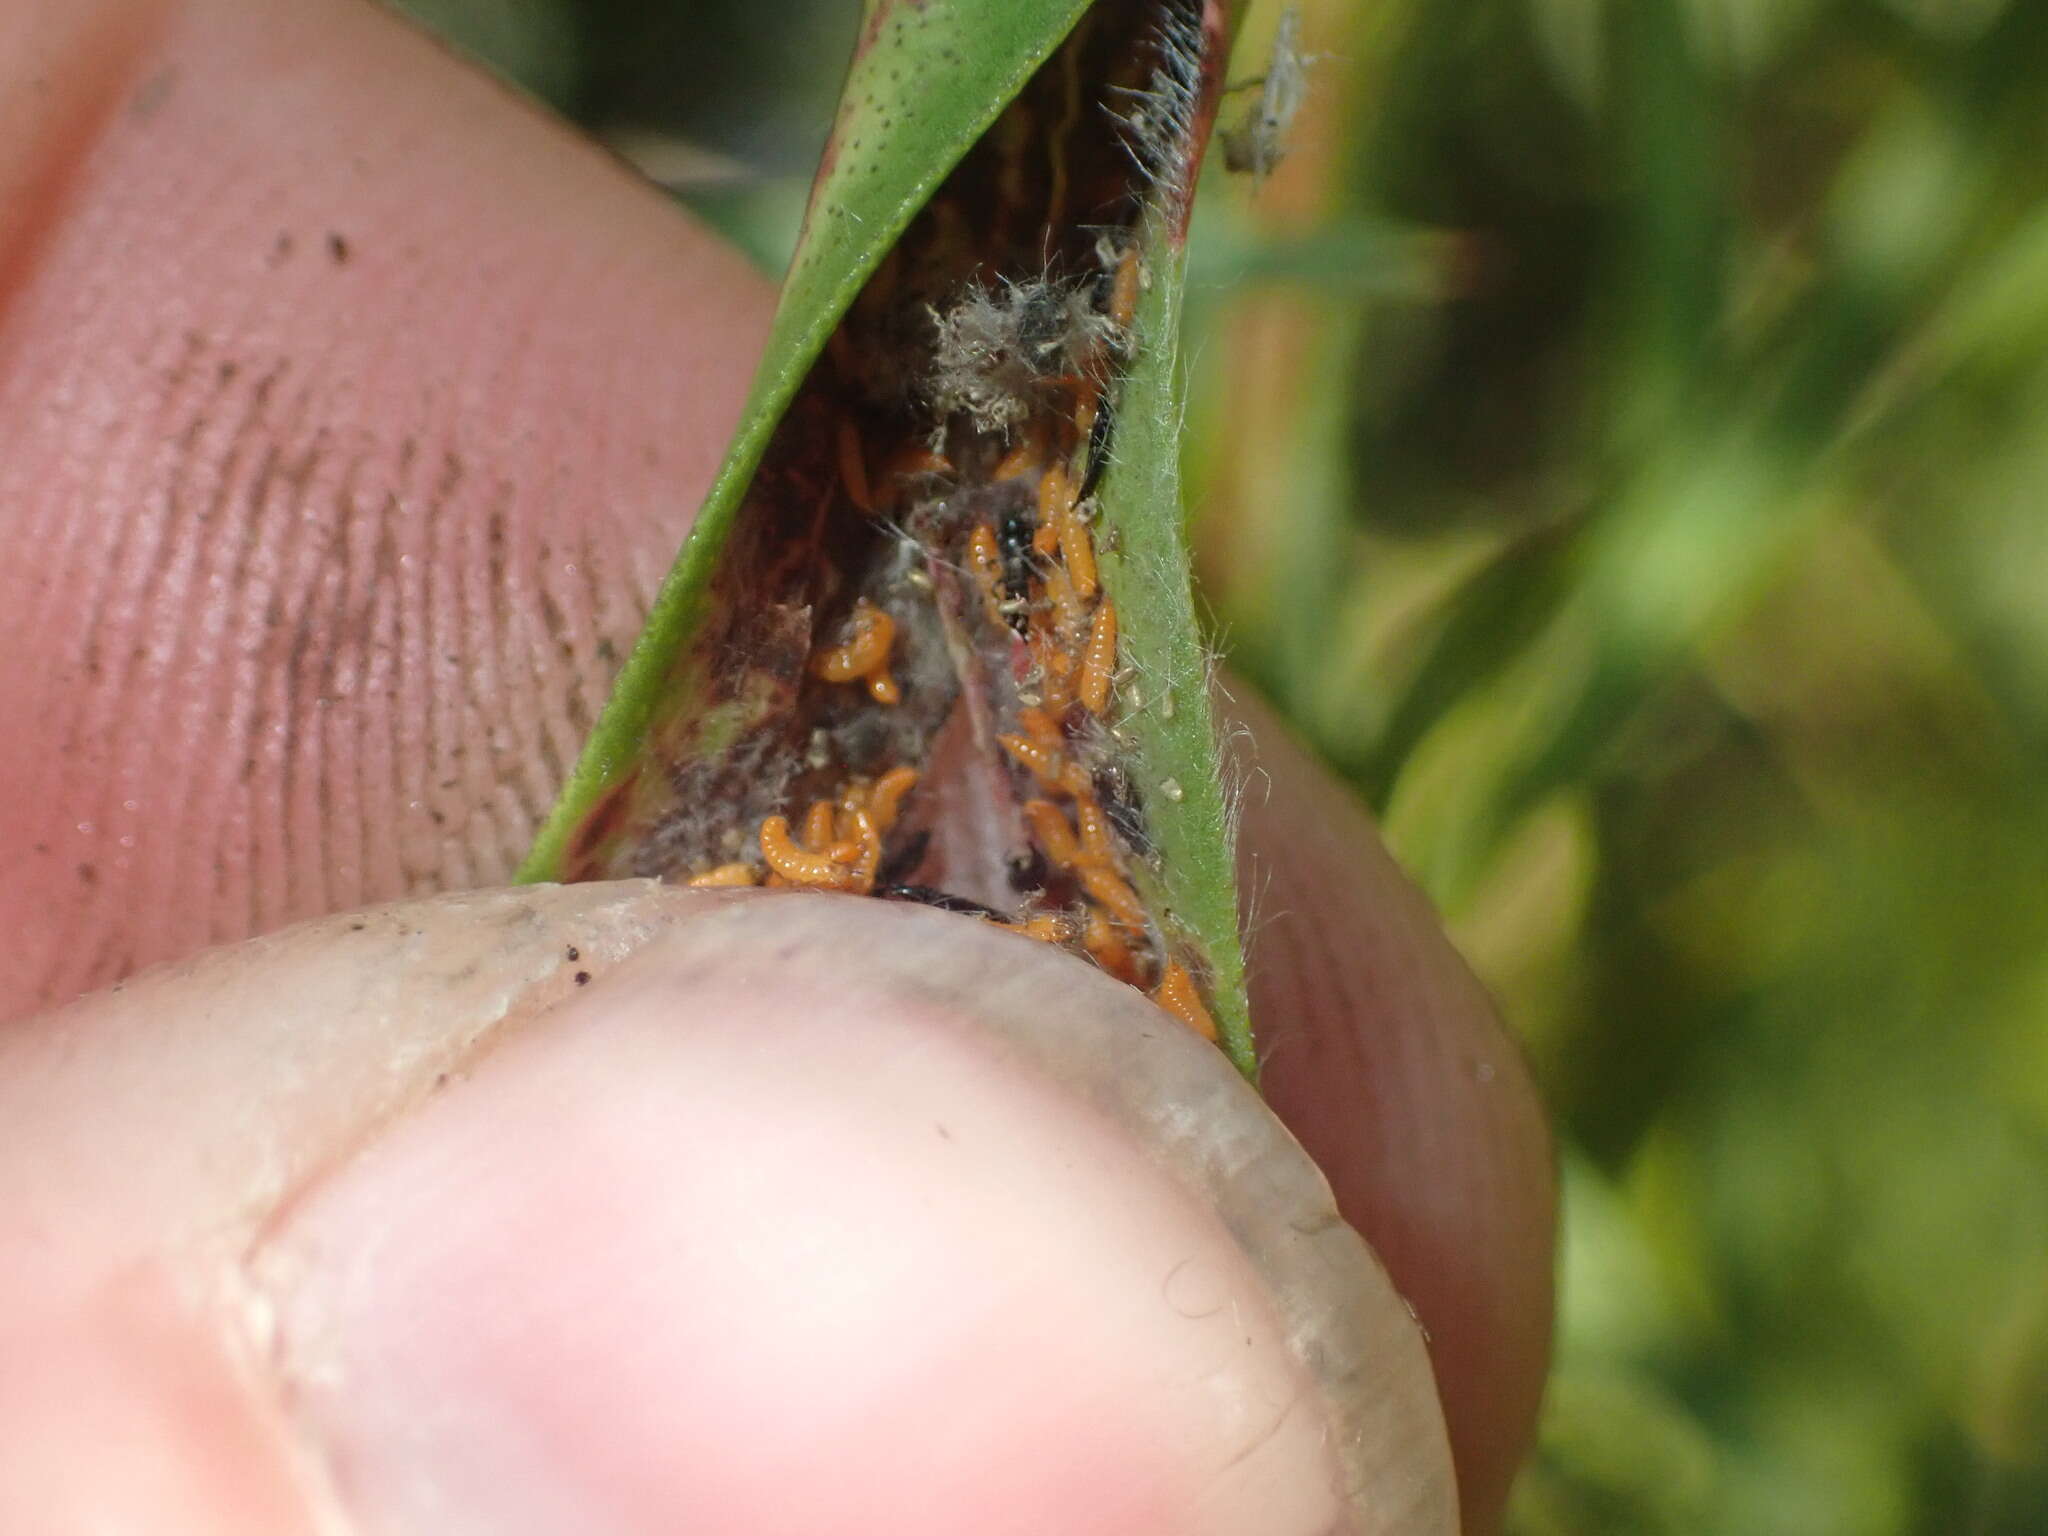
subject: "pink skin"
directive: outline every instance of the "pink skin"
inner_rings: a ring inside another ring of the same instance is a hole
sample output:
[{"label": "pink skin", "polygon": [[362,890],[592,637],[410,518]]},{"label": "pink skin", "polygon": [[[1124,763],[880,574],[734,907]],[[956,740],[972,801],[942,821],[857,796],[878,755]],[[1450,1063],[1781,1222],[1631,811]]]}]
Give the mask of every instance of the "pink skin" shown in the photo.
[{"label": "pink skin", "polygon": [[[0,1200],[0,1441],[48,1476],[47,1496],[156,1529],[292,1530],[347,1435],[329,1399],[270,1384],[273,1362],[217,1317],[220,1275],[255,1274],[289,1359],[305,1309],[347,1318],[346,1263],[310,1237],[327,1221],[411,1233],[380,1318],[378,1382],[415,1382],[404,1402],[482,1380],[574,1464],[648,1518],[664,1497],[662,1435],[686,1420],[714,1466],[763,1466],[735,1375],[718,1394],[678,1393],[629,1424],[617,1405],[654,1403],[721,1339],[733,1372],[786,1345],[785,1402],[803,1373],[786,1308],[744,1315],[717,1338],[677,1337],[658,1296],[740,1294],[646,1210],[696,1211],[690,1231],[735,1231],[752,1205],[676,1175],[690,1148],[648,1095],[716,1087],[781,1126],[803,1081],[749,1079],[741,1063],[665,1065],[617,997],[553,1132],[611,1173],[604,1202],[540,1141],[495,1146],[491,1163],[528,1193],[468,1232],[411,1186],[343,1178],[291,1203],[315,1172],[373,1134],[362,1169],[431,1140],[441,1165],[476,1166],[477,1122],[364,1087],[388,1061],[424,1059],[448,1018],[371,1009],[343,1071],[279,1083],[279,1052],[252,1026],[197,1032],[168,1080],[148,1049],[162,1006],[103,996],[88,1015],[30,1016],[161,960],[376,900],[504,880],[595,709],[734,421],[773,299],[766,283],[593,151],[382,14],[353,0],[112,0],[64,6],[0,0],[0,507],[11,557],[0,570],[0,904],[12,1029],[0,1058],[0,1099],[14,1106],[0,1178],[40,1197]],[[1552,1201],[1548,1144],[1524,1074],[1480,993],[1361,820],[1264,719],[1254,719],[1274,793],[1248,820],[1249,855],[1271,876],[1253,959],[1273,1097],[1427,1326],[1469,1530],[1490,1529],[1529,1434],[1548,1343]],[[1097,1387],[1130,1435],[1019,1390],[1013,1364],[1090,1337],[1009,1305],[946,1324],[972,1379],[914,1374],[933,1316],[893,1314],[870,1342],[907,1375],[889,1413],[843,1420],[885,1442],[912,1406],[969,1437],[1002,1429],[1041,1466],[1076,1466],[1038,1528],[1147,1529],[1109,1501],[1139,1464],[1173,1488],[1200,1476],[1159,1450],[1184,1441],[1133,1384],[1152,1354],[1096,1339]],[[839,1145],[763,1140],[766,1207],[786,1206],[821,1171],[839,1183],[833,1209],[883,1218],[917,1188],[853,1132]],[[260,951],[223,960],[197,1018],[290,1017],[293,992]],[[1144,1265],[1108,1237],[1072,1245],[1071,1294],[1107,1295]],[[1107,1196],[1147,1214],[1099,1229],[1168,1232],[1201,1220],[1132,1175]],[[738,1025],[806,1016],[770,979],[719,1004]],[[516,1040],[485,1064],[514,1103],[542,1045]],[[313,1149],[272,1164],[250,1154],[247,1104],[267,1105],[277,1143]],[[988,1114],[1054,1137],[1063,1110],[1027,1095]],[[957,1213],[931,1263],[1003,1240]],[[487,1500],[451,1447],[435,1499]],[[256,1223],[233,1265],[220,1269],[221,1210]],[[351,975],[346,925],[322,935],[330,977]],[[534,1341],[533,1319],[608,1322]],[[175,1085],[206,1062],[205,1093]]]},{"label": "pink skin", "polygon": [[[1120,1085],[1208,1073],[1225,1098],[1184,1080],[1167,1102],[1262,1111],[1205,1047],[1128,990],[1025,939],[915,908],[826,897],[704,894],[634,883],[493,893],[338,917],[161,970],[0,1039],[0,1256],[0,1529],[39,1529],[57,1513],[93,1529],[278,1529],[335,1505],[353,1529],[426,1530],[699,1531],[1318,1533],[1332,1527],[1336,1466],[1315,1383],[1288,1347],[1240,1191],[1163,1171],[1116,1098]],[[1384,1280],[1344,1294],[1391,1324],[1363,1351],[1391,1414],[1359,1421],[1394,1467],[1445,1459],[1426,1359],[1401,1302]],[[1314,1210],[1280,1209],[1273,1230],[1318,1230]],[[1223,1167],[1265,1166],[1241,1130]]]}]

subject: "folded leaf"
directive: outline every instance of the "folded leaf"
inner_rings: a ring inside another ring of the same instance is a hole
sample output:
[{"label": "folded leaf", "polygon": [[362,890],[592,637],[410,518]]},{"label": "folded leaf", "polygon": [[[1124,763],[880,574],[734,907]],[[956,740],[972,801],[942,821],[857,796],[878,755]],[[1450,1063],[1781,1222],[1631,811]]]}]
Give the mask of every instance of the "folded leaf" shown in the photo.
[{"label": "folded leaf", "polygon": [[947,906],[1065,946],[1137,987],[1255,1071],[1244,997],[1229,819],[1181,528],[1177,343],[1188,200],[1220,90],[1225,21],[1201,0],[871,1],[762,367],[729,455],[585,753],[523,872],[523,878],[578,880],[649,874],[698,883],[815,886]]}]

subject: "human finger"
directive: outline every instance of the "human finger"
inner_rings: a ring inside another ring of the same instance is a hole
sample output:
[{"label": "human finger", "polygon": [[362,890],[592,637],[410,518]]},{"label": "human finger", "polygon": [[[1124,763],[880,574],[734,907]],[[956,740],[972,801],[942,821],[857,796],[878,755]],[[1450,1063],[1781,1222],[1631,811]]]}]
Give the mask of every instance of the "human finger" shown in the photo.
[{"label": "human finger", "polygon": [[1133,993],[1053,949],[947,914],[828,896],[713,896],[639,884],[481,893],[329,919],[153,974],[0,1041],[0,1525],[183,1529],[533,1530],[872,1531],[1319,1533],[1452,1530],[1455,1494],[1429,1367],[1410,1316],[1304,1156],[1220,1055]]},{"label": "human finger", "polygon": [[1252,695],[1243,691],[1227,706],[1256,746],[1243,757],[1242,879],[1250,910],[1251,993],[1268,1099],[1332,1181],[1345,1216],[1367,1237],[1426,1328],[1457,1463],[1468,1530],[1496,1529],[1514,1473],[1533,1443],[1550,1344],[1557,1200],[1551,1136],[1525,1060],[1428,902],[1390,857],[1362,809]]},{"label": "human finger", "polygon": [[718,459],[758,352],[773,293],[735,254],[585,142],[380,9],[356,0],[124,0],[82,5],[0,0],[0,525],[10,552],[0,583],[0,927],[0,1006],[27,1012],[194,948],[409,892],[492,883],[508,875],[574,757]]}]

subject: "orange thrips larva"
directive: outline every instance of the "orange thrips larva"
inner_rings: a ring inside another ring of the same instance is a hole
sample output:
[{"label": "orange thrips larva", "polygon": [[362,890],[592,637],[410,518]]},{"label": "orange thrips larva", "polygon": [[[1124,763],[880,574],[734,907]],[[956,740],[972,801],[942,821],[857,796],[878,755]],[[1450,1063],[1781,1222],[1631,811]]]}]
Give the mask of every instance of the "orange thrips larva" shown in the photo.
[{"label": "orange thrips larva", "polygon": [[1017,720],[1024,734],[1033,741],[1049,750],[1058,751],[1064,747],[1064,736],[1054,718],[1043,708],[1027,706],[1018,710]]},{"label": "orange thrips larva", "polygon": [[831,682],[847,682],[864,677],[886,662],[894,638],[895,624],[891,616],[863,598],[856,603],[853,615],[854,635],[843,644],[819,650],[813,658],[812,669],[817,676]]},{"label": "orange thrips larva", "polygon": [[864,598],[857,601],[853,615],[854,634],[845,643],[819,650],[812,658],[811,671],[824,680],[837,683],[865,680],[872,696],[885,705],[900,701],[900,689],[886,669],[896,629],[894,618]]},{"label": "orange thrips larva", "polygon": [[998,737],[999,743],[1024,767],[1047,788],[1064,789],[1066,764],[1062,752],[1021,735],[1005,734]]},{"label": "orange thrips larva", "polygon": [[1075,380],[1075,401],[1072,419],[1076,446],[1087,445],[1099,409],[1100,383],[1084,373]]},{"label": "orange thrips larva", "polygon": [[1106,596],[1097,606],[1083,654],[1076,690],[1078,699],[1091,714],[1100,717],[1107,709],[1111,684],[1115,673],[1118,632],[1116,612],[1113,604]]},{"label": "orange thrips larva", "polygon": [[812,803],[803,821],[802,840],[805,847],[814,852],[826,852],[835,840],[834,813],[835,807],[830,800],[819,799]]},{"label": "orange thrips larva", "polygon": [[857,848],[857,852],[852,862],[852,871],[855,889],[865,894],[872,890],[882,854],[882,839],[880,831],[867,809],[854,809],[849,814]]},{"label": "orange thrips larva", "polygon": [[1114,854],[1107,815],[1093,798],[1079,798],[1076,804],[1076,821],[1079,834],[1077,860],[1110,864],[1113,860]]},{"label": "orange thrips larva", "polygon": [[986,523],[976,525],[969,535],[967,552],[970,568],[983,595],[990,621],[997,624],[1004,622],[1001,606],[1003,600],[1001,555],[995,531]]},{"label": "orange thrips larva", "polygon": [[1072,936],[1072,926],[1070,920],[1058,914],[1043,914],[1020,921],[1006,922],[998,924],[1003,928],[1043,942],[1054,943],[1063,943]]},{"label": "orange thrips larva", "polygon": [[1073,659],[1058,646],[1055,639],[1041,630],[1033,636],[1032,647],[1038,674],[1036,684],[1043,707],[1056,716],[1063,712],[1072,697],[1071,679],[1074,668]]},{"label": "orange thrips larva", "polygon": [[1086,519],[1077,505],[1070,503],[1062,520],[1058,535],[1061,553],[1078,595],[1084,599],[1092,598],[1098,589],[1099,579],[1092,537]]},{"label": "orange thrips larva", "polygon": [[773,872],[793,884],[843,888],[849,883],[850,873],[845,867],[824,854],[806,851],[793,840],[788,818],[774,814],[763,821],[759,835],[762,854]]},{"label": "orange thrips larva", "polygon": [[1129,948],[1100,910],[1090,908],[1083,937],[1083,945],[1101,968],[1124,981],[1132,981],[1135,976],[1135,963]]},{"label": "orange thrips larva", "polygon": [[884,773],[878,778],[869,794],[866,808],[878,830],[885,833],[892,828],[897,817],[902,798],[917,782],[919,775],[917,770],[907,766],[900,766]]},{"label": "orange thrips larva", "polygon": [[1051,554],[1058,544],[1060,528],[1072,503],[1071,487],[1065,469],[1056,462],[1046,468],[1040,482],[1038,497],[1038,523],[1033,538],[1033,551],[1041,556]]},{"label": "orange thrips larva", "polygon": [[1156,1003],[1206,1040],[1214,1043],[1218,1038],[1218,1030],[1213,1018],[1204,1004],[1186,967],[1180,961],[1169,961],[1159,984],[1151,995]]},{"label": "orange thrips larva", "polygon": [[1134,241],[1120,254],[1113,280],[1107,313],[1108,317],[1119,330],[1127,329],[1135,315],[1141,282],[1139,247]]},{"label": "orange thrips larva", "polygon": [[752,887],[759,883],[759,873],[752,865],[742,862],[734,862],[718,866],[687,881],[689,887],[700,888]]},{"label": "orange thrips larva", "polygon": [[1073,582],[1063,566],[1054,565],[1045,571],[1044,581],[1046,597],[1051,602],[1061,629],[1071,635],[1081,629],[1086,610],[1074,588]]},{"label": "orange thrips larva", "polygon": [[1022,809],[1037,845],[1053,864],[1062,869],[1071,867],[1080,855],[1080,847],[1065,816],[1056,805],[1046,799],[1034,799],[1025,803]]},{"label": "orange thrips larva", "polygon": [[948,457],[912,442],[900,448],[884,464],[879,485],[874,488],[875,512],[886,512],[894,508],[905,482],[922,476],[951,474],[955,468]]},{"label": "orange thrips larva", "polygon": [[1000,481],[1020,476],[1036,465],[1040,457],[1040,448],[1033,433],[1008,450],[995,466],[991,474],[992,481]]},{"label": "orange thrips larva", "polygon": [[1146,927],[1144,908],[1127,882],[1113,870],[1103,864],[1088,862],[1077,866],[1081,881],[1089,896],[1106,908],[1115,919],[1130,928],[1142,931]]},{"label": "orange thrips larva", "polygon": [[857,509],[870,514],[874,507],[858,426],[851,417],[841,417],[837,429],[837,452],[840,475],[849,499]]},{"label": "orange thrips larva", "polygon": [[952,474],[954,467],[952,461],[943,454],[917,444],[911,443],[898,450],[889,460],[886,472],[890,479],[905,479],[925,475],[939,475]]}]

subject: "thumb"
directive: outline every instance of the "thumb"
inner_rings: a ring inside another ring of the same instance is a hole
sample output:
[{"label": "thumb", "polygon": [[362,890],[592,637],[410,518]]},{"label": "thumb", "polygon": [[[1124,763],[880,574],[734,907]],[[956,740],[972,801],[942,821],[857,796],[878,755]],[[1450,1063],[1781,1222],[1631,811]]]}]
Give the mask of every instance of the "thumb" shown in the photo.
[{"label": "thumb", "polygon": [[1222,1059],[1135,994],[1049,948],[946,914],[825,896],[715,896],[634,884],[484,893],[325,920],[143,977],[0,1039],[0,1454],[0,1529],[57,1524],[172,1530],[887,1532],[1323,1532],[1452,1530],[1456,1511],[1443,1428],[1417,1328],[1309,1161]]}]

